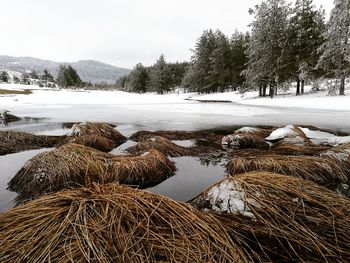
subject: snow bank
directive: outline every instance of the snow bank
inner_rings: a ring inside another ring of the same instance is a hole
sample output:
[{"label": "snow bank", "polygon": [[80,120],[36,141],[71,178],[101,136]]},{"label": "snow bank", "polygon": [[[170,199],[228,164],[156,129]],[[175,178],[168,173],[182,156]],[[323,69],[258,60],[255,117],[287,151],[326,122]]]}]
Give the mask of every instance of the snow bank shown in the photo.
[{"label": "snow bank", "polygon": [[294,127],[293,125],[287,125],[287,126],[280,128],[279,128],[275,130],[266,138],[265,139],[269,141],[280,140],[278,139],[283,139],[288,136],[293,135],[297,136],[298,134],[295,132]]}]

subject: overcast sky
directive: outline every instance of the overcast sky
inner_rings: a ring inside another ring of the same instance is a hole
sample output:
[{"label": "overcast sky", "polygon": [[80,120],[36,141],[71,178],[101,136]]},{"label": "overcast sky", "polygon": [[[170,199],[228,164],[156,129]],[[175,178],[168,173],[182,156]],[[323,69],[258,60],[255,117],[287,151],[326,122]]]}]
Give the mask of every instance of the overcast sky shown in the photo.
[{"label": "overcast sky", "polygon": [[[204,30],[209,28],[222,30],[226,34],[231,35],[235,30],[246,31],[252,18],[248,13],[248,9],[261,2],[260,0],[29,0],[1,0],[0,29],[0,55],[29,56],[60,61],[73,61],[85,59],[94,59],[117,66],[132,68],[138,62],[148,65],[153,64],[162,52],[168,61],[180,61],[189,60],[191,54],[190,50],[195,44],[196,40]],[[313,0],[318,5],[322,4],[328,13],[333,5],[333,0]]]}]

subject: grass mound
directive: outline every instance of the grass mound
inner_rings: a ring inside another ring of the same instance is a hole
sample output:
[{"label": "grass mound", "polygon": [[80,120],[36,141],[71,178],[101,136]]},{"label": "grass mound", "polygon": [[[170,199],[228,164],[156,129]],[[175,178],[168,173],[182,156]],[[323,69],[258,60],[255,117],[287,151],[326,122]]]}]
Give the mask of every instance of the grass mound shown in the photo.
[{"label": "grass mound", "polygon": [[268,128],[268,129],[252,127],[242,127],[234,132],[234,134],[239,135],[237,134],[249,135],[261,138],[262,139],[264,139],[270,135],[273,130],[273,129]]},{"label": "grass mound", "polygon": [[282,155],[299,155],[316,156],[330,149],[329,147],[319,146],[303,146],[290,144],[278,143],[271,147],[271,150],[276,153]]},{"label": "grass mound", "polygon": [[213,216],[201,212],[186,204],[176,202],[167,198],[147,192],[113,184],[107,185],[95,185],[88,189],[83,188],[63,191],[32,201],[0,214],[0,262],[7,262],[140,262],[248,262],[242,251],[230,238],[227,232]]},{"label": "grass mound", "polygon": [[206,211],[212,211],[232,233],[233,239],[238,235],[243,236],[248,245],[247,251],[251,250],[259,254],[255,262],[347,262],[350,257],[350,199],[344,198],[331,191],[312,182],[297,178],[263,172],[254,172],[225,179],[206,190],[191,201],[192,205]]},{"label": "grass mound", "polygon": [[108,152],[112,151],[117,145],[115,142],[110,139],[97,135],[81,135],[83,136],[69,137],[61,144],[73,143],[82,145],[99,150],[99,151]]},{"label": "grass mound", "polygon": [[68,188],[74,188],[82,186],[88,186],[95,182],[98,183],[107,183],[116,182],[143,187],[156,184],[175,174],[176,168],[172,162],[163,155],[155,151],[151,151],[147,154],[140,156],[130,156],[118,157],[89,148],[81,145],[71,144],[67,144],[51,151],[39,154],[26,163],[24,167],[11,179],[8,185],[8,189],[18,193],[18,202],[28,199],[35,198],[44,194],[57,191]]},{"label": "grass mound", "polygon": [[[105,123],[99,123],[85,122],[87,123],[74,124],[71,130],[71,135],[77,137],[82,137],[89,138],[89,136],[93,136],[94,138],[98,137],[102,137],[114,142],[114,143],[113,147],[117,147],[124,143],[127,140],[125,136],[120,133],[115,129],[113,125]],[[81,139],[81,142],[85,142],[86,140]],[[85,145],[88,146],[90,145]]]},{"label": "grass mound", "polygon": [[54,146],[63,140],[66,136],[53,136],[35,135],[27,133],[22,132],[10,131],[0,131],[0,155],[2,155],[14,153],[27,150],[31,150]]},{"label": "grass mound", "polygon": [[342,183],[346,183],[349,178],[349,164],[346,162],[339,162],[329,158],[324,158],[312,156],[295,156],[273,155],[271,156],[259,156],[240,158],[235,158],[230,161],[227,166],[227,169],[230,175],[234,175],[254,171],[264,171],[297,177],[312,181],[328,187],[333,188]]}]

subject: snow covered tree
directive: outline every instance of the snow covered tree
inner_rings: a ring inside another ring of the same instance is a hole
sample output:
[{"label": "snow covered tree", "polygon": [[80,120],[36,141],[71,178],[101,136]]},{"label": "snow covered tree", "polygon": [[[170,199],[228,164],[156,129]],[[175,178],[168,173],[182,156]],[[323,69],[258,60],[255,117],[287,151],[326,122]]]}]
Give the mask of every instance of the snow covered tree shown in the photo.
[{"label": "snow covered tree", "polygon": [[34,70],[32,70],[29,75],[30,78],[35,79],[39,79],[39,77],[36,71]]},{"label": "snow covered tree", "polygon": [[150,70],[150,88],[160,94],[164,94],[162,93],[167,92],[170,90],[170,71],[169,67],[166,62],[165,59],[164,55],[161,55],[160,57]]},{"label": "snow covered tree", "polygon": [[313,77],[316,73],[314,69],[318,62],[320,55],[318,50],[323,42],[322,34],[325,28],[324,19],[324,10],[316,10],[312,0],[297,0],[293,9],[292,15],[290,20],[288,34],[288,46],[286,51],[285,62],[284,62],[288,73],[292,78],[296,78],[297,82],[297,87],[296,94],[304,93],[304,84],[306,76]]},{"label": "snow covered tree", "polygon": [[[129,84],[131,87],[132,91],[140,93],[143,93],[147,91],[147,87],[149,79],[149,76],[146,68],[140,63],[138,63],[134,68],[130,74],[129,79]],[[125,81],[127,79],[122,79],[122,81]],[[123,85],[125,86],[125,82]]]},{"label": "snow covered tree", "polygon": [[350,0],[334,0],[334,8],[332,9],[330,18],[327,24],[327,28],[323,36],[325,40],[324,44],[321,46],[320,50],[323,52],[319,61],[318,66],[332,73],[336,77],[340,79],[340,83],[339,94],[344,96],[345,92],[345,78],[349,75],[350,71],[350,44],[349,40],[350,36]]},{"label": "snow covered tree", "polygon": [[283,51],[286,45],[287,34],[286,30],[288,23],[288,18],[290,14],[290,9],[284,0],[266,0],[256,7],[256,9],[250,11],[255,15],[255,19],[251,25],[252,29],[251,36],[247,50],[248,62],[248,66],[244,73],[246,77],[248,86],[254,89],[263,85],[270,84],[270,96],[273,97],[277,89],[277,85],[283,82],[283,70],[284,70],[282,62]]}]

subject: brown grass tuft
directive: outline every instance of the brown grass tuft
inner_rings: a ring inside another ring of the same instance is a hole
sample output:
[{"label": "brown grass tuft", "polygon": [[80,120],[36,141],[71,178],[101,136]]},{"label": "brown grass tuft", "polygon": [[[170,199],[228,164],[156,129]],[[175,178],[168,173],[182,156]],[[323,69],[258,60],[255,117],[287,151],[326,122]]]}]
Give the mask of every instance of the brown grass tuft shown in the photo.
[{"label": "brown grass tuft", "polygon": [[341,183],[347,183],[349,176],[349,165],[345,162],[337,162],[331,159],[312,156],[294,156],[274,155],[272,156],[258,156],[242,158],[235,158],[230,161],[227,166],[227,169],[230,175],[234,175],[247,172],[256,171],[262,171],[271,172],[303,178],[331,188],[335,187]]},{"label": "brown grass tuft", "polygon": [[99,123],[85,122],[87,123],[74,124],[72,128],[72,135],[75,136],[96,136],[103,137],[114,142],[115,143],[114,147],[117,147],[122,144],[127,140],[125,136],[124,136],[115,129],[113,128],[115,127],[110,124],[106,123]]},{"label": "brown grass tuft", "polygon": [[10,131],[0,131],[0,155],[2,155],[14,153],[27,150],[31,150],[54,146],[60,142],[65,139],[65,136],[53,136],[35,135],[27,133],[22,132]]},{"label": "brown grass tuft", "polygon": [[262,150],[268,150],[270,147],[268,143],[263,139],[257,136],[241,133],[243,134],[238,134],[228,135],[224,137],[223,136],[222,143],[224,147],[235,149],[239,149],[254,148]]},{"label": "brown grass tuft", "polygon": [[87,147],[93,148],[99,150],[99,151],[108,152],[112,151],[113,149],[117,147],[117,144],[113,141],[112,140],[105,137],[103,137],[99,135],[82,135],[84,136],[80,136],[68,137],[62,144],[72,143],[77,144],[83,145]]},{"label": "brown grass tuft", "polygon": [[[237,235],[243,236],[248,245],[247,251],[251,250],[260,256],[254,261],[259,262],[347,262],[350,257],[350,199],[341,197],[331,191],[312,182],[297,178],[263,172],[253,172],[255,173],[243,174],[228,178],[209,188],[191,201],[194,206],[206,210],[217,211],[217,207],[223,207],[223,202],[228,202],[232,210],[221,212],[212,212],[228,229],[233,231],[231,236],[235,239]],[[233,204],[239,204],[240,200],[242,205],[240,209],[250,213],[248,217],[238,212],[240,210]],[[219,194],[218,189],[224,189],[221,185],[231,185],[231,188],[227,187],[228,192]],[[214,191],[219,198],[214,198],[213,194],[207,194]]]},{"label": "brown grass tuft", "polygon": [[158,131],[154,132],[148,131],[138,131],[130,136],[129,139],[135,141],[142,141],[146,139],[149,139],[153,137],[158,136],[165,138],[169,140],[204,140],[213,143],[220,144],[223,136],[208,132],[202,131]]},{"label": "brown grass tuft", "polygon": [[172,162],[163,155],[155,151],[151,151],[147,154],[140,156],[128,156],[118,157],[89,148],[81,145],[71,144],[67,144],[51,151],[39,154],[30,160],[11,180],[8,185],[8,189],[19,193],[18,202],[31,198],[35,198],[44,194],[61,190],[67,188],[74,188],[82,186],[88,186],[94,183],[105,183],[116,182],[138,186],[143,188],[153,185],[165,180],[175,174],[176,168]]},{"label": "brown grass tuft", "polygon": [[196,155],[196,151],[190,148],[184,147],[176,144],[165,138],[158,136],[152,136],[154,137],[147,138],[140,141],[139,141],[137,145],[127,148],[126,151],[132,154],[136,154],[135,153],[148,151],[151,149],[157,150],[165,155],[173,157],[187,156]]},{"label": "brown grass tuft", "polygon": [[107,185],[95,185],[88,189],[83,188],[59,192],[30,202],[0,214],[0,262],[98,262],[103,263],[114,262],[248,262],[247,258],[235,242],[231,240],[227,232],[213,216],[201,212],[184,203],[179,203],[167,198],[147,192],[113,184]]}]

